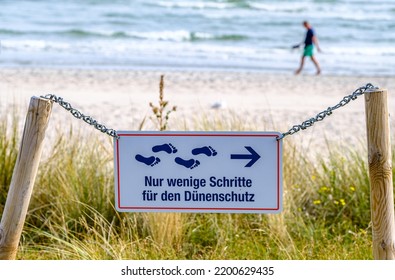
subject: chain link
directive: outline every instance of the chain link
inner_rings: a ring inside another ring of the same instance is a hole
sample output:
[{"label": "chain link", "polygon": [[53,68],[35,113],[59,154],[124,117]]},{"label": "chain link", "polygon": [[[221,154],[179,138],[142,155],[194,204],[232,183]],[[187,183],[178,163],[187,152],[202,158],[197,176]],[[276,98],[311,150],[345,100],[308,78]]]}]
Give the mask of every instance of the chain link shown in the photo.
[{"label": "chain link", "polygon": [[316,116],[309,119],[305,121],[301,124],[295,125],[290,129],[279,137],[278,136],[277,140],[280,140],[289,135],[292,135],[302,130],[304,130],[314,125],[315,122],[321,121],[325,119],[325,117],[330,115],[334,112],[333,111],[348,104],[350,101],[355,100],[360,96],[364,94],[366,91],[374,89],[379,89],[370,83],[368,83],[368,84],[355,90],[352,94],[349,95],[344,97],[339,103],[332,107],[329,107],[325,110],[317,114]]},{"label": "chain link", "polygon": [[52,94],[48,94],[44,96],[40,96],[43,98],[48,99],[56,103],[57,103],[66,110],[70,112],[74,117],[78,119],[82,119],[84,121],[88,124],[93,126],[98,130],[114,138],[119,139],[118,135],[114,129],[110,129],[105,126],[104,125],[97,122],[96,120],[89,116],[85,115],[78,110],[74,108],[73,108],[71,104],[63,100],[63,98]]},{"label": "chain link", "polygon": [[[280,140],[289,135],[292,135],[298,132],[314,125],[315,122],[321,121],[333,113],[333,111],[348,104],[350,101],[355,100],[369,90],[378,89],[378,88],[369,83],[357,89],[351,94],[345,97],[337,104],[335,106],[329,107],[325,110],[319,113],[315,116],[305,121],[301,124],[295,125],[286,132],[276,139]],[[40,97],[53,101],[53,102],[57,103],[72,114],[75,118],[84,120],[88,124],[94,126],[98,130],[114,138],[119,139],[119,137],[115,130],[106,128],[103,124],[98,123],[96,120],[89,116],[85,115],[78,110],[72,107],[70,103],[64,101],[62,97],[58,97],[52,94],[48,94]]]}]

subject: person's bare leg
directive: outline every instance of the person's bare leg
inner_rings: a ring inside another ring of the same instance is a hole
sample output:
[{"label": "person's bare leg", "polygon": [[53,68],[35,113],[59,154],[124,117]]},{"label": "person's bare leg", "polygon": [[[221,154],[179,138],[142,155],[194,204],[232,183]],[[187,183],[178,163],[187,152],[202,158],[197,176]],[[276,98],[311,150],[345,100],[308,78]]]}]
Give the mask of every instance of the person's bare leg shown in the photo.
[{"label": "person's bare leg", "polygon": [[304,65],[305,57],[306,56],[302,56],[301,59],[299,68],[295,71],[295,75],[298,75],[302,70]]},{"label": "person's bare leg", "polygon": [[317,70],[316,74],[319,75],[321,72],[321,70],[318,62],[314,56],[311,56],[311,59],[315,66]]}]

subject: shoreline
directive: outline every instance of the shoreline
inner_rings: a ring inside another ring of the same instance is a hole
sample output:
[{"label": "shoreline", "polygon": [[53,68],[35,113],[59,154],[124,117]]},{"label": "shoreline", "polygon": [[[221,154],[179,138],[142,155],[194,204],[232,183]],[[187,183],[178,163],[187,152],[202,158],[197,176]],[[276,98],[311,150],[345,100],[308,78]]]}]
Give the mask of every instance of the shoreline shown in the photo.
[{"label": "shoreline", "polygon": [[[177,105],[177,111],[170,114],[169,123],[169,130],[233,130],[278,131],[283,133],[294,125],[299,124],[331,106],[335,105],[345,96],[350,94],[356,89],[369,83],[387,89],[389,94],[389,110],[392,117],[395,112],[395,101],[390,95],[395,92],[394,76],[316,76],[305,74],[300,75],[236,71],[209,71],[143,70],[44,68],[0,68],[0,116],[8,112],[7,107],[18,106],[20,121],[24,121],[26,108],[31,96],[54,94],[61,97],[86,115],[90,115],[101,123],[117,130],[138,130],[140,125],[145,120],[143,130],[157,130],[150,118],[152,114],[149,102],[157,105],[159,93],[159,83],[160,75],[164,74],[164,99],[169,101],[169,109]],[[305,130],[284,139],[284,144],[289,140],[301,148],[302,152],[319,155],[325,146],[334,146],[341,148],[348,145],[357,146],[366,140],[365,112],[363,96],[344,107],[340,108],[322,121]],[[94,135],[99,134],[56,104],[54,104],[49,129],[54,132],[72,128],[78,131]],[[390,127],[394,132],[394,121]]]},{"label": "shoreline", "polygon": [[[293,74],[298,67],[299,59],[292,68],[282,68],[282,69],[263,67],[251,67],[247,68],[242,66],[238,67],[234,65],[229,67],[221,66],[216,67],[212,66],[206,67],[201,66],[169,65],[139,65],[133,66],[129,65],[125,66],[121,65],[86,65],[37,65],[33,66],[25,65],[18,65],[0,64],[0,72],[11,70],[27,70],[34,71],[38,70],[42,71],[49,70],[57,71],[61,70],[70,71],[89,71],[108,72],[112,71],[129,72],[195,72],[232,73],[251,73],[271,75],[302,76],[317,76],[315,70],[312,65],[307,65],[307,69],[303,69],[302,73],[298,75]],[[326,73],[324,68],[319,76],[332,77],[362,77],[395,78],[395,73],[391,74],[357,73]]]}]

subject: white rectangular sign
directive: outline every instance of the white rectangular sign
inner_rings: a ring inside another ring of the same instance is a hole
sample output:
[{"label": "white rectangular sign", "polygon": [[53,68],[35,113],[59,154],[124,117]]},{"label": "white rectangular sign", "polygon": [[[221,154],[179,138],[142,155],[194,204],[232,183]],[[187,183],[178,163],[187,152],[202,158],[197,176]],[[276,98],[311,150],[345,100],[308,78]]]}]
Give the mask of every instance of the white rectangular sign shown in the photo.
[{"label": "white rectangular sign", "polygon": [[282,211],[282,141],[276,140],[282,134],[275,132],[122,132],[117,132],[119,139],[114,141],[115,189],[116,207],[118,211],[139,212],[202,212],[235,213],[276,213]]}]

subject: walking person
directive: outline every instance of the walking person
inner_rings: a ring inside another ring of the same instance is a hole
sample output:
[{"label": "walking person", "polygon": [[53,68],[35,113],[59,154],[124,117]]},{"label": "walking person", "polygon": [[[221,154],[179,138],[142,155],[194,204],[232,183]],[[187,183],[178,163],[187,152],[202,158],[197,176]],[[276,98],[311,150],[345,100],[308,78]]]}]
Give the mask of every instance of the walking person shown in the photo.
[{"label": "walking person", "polygon": [[[314,46],[316,47],[319,52],[321,52],[321,50],[318,44],[318,40],[312,27],[308,21],[303,21],[303,25],[307,30],[306,36],[304,42],[304,50],[301,59],[299,68],[295,71],[296,75],[300,73],[302,71],[306,57],[310,57],[316,68],[316,73],[318,76],[321,72],[321,69],[319,64],[317,60],[314,55]],[[295,46],[293,47],[299,47],[299,45]]]}]

